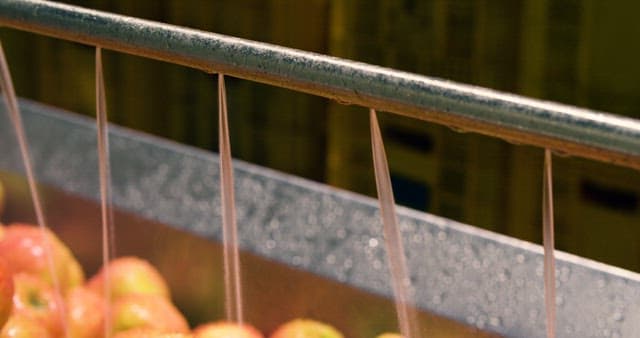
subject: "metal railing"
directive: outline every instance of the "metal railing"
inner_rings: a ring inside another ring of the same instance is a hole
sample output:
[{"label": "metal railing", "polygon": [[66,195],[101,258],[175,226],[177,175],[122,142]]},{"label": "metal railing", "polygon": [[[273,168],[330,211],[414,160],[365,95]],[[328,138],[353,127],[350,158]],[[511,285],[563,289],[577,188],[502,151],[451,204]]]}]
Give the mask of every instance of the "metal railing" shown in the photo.
[{"label": "metal railing", "polygon": [[321,96],[343,103],[359,105],[446,125],[458,129],[485,134],[514,142],[548,148],[559,152],[640,169],[640,121],[599,112],[519,96],[337,58],[218,34],[52,2],[35,0],[2,0],[0,4],[0,25],[140,56],[175,63],[213,73],[219,72],[236,77]]}]

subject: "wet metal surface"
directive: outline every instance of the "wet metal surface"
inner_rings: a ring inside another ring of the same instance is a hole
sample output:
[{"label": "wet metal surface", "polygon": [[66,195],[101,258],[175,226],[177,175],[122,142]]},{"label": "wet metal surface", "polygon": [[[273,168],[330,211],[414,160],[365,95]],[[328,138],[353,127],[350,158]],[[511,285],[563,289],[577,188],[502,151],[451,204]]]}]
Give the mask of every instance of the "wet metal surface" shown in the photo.
[{"label": "wet metal surface", "polygon": [[[234,167],[240,247],[249,252],[363,290],[388,297],[392,296],[382,239],[382,228],[375,200],[241,162],[235,160]],[[543,272],[542,247],[481,230],[436,216],[398,207],[398,218],[405,245],[408,267],[415,290],[415,302],[420,308],[448,318],[509,337],[544,337]],[[113,127],[110,135],[113,172],[113,197],[115,207],[205,238],[222,239],[217,157],[212,154],[138,133]],[[556,269],[557,297],[557,337],[634,337],[640,330],[640,278],[638,274],[558,252]],[[62,113],[52,108],[22,101],[25,124],[32,148],[37,177],[43,182],[88,199],[98,201],[97,155],[95,151],[95,128],[91,120]],[[5,110],[0,111],[0,170],[22,173],[21,162]]]},{"label": "wet metal surface", "polygon": [[640,122],[599,112],[531,99],[481,88],[297,50],[160,23],[85,9],[47,1],[25,0],[2,0],[0,4],[0,25],[38,33],[201,69],[208,72],[220,72],[233,76],[313,94],[346,103],[355,104],[447,125],[460,129],[477,132],[521,143],[534,145],[569,154],[640,168]]},{"label": "wet metal surface", "polygon": [[[373,338],[382,332],[397,331],[393,302],[388,299],[324,277],[242,251],[242,282],[246,296],[244,300],[246,321],[268,335],[284,322],[296,318],[313,318],[330,324],[339,329],[348,338]],[[118,256],[134,255],[150,261],[166,279],[170,287],[172,299],[188,319],[193,327],[205,322],[224,319],[223,256],[221,243],[197,236],[175,227],[171,227],[128,213],[116,210],[114,214],[118,237],[116,247]],[[99,210],[97,203],[46,186],[43,190],[44,201],[48,211],[47,215],[54,230],[75,254],[89,275],[94,274],[102,264],[100,257]],[[437,338],[499,338],[496,334],[425,312],[420,311],[417,318],[429,332],[422,337]],[[34,220],[27,199],[15,198],[25,186],[24,179],[0,171],[0,180],[6,183],[10,197],[6,212],[2,216],[4,222]]]}]

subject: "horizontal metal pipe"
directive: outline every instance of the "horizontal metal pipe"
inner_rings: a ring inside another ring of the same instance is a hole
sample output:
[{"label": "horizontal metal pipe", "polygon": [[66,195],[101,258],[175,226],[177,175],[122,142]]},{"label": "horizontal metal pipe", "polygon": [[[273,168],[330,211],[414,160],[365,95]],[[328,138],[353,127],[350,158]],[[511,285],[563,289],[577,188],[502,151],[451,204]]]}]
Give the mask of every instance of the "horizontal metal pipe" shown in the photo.
[{"label": "horizontal metal pipe", "polygon": [[640,121],[549,102],[531,99],[481,88],[312,53],[186,28],[52,2],[32,0],[1,0],[0,5],[0,25],[113,50],[183,65],[211,72],[218,72],[241,78],[329,98],[343,103],[354,104],[447,125],[456,129],[481,133],[514,142],[548,148],[564,153],[609,162],[640,169]]}]

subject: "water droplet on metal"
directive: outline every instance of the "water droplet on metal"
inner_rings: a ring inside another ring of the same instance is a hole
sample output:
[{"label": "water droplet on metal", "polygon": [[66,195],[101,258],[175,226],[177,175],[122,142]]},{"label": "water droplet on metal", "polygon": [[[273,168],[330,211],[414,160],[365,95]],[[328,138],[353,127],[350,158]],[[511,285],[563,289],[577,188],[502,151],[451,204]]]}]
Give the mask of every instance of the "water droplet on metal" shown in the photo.
[{"label": "water droplet on metal", "polygon": [[504,270],[498,274],[498,281],[503,282],[504,282],[508,281],[510,277],[510,273],[507,269]]},{"label": "water droplet on metal", "polygon": [[275,248],[276,246],[276,241],[272,240],[267,240],[265,244],[266,244],[267,249],[271,249],[270,250]]},{"label": "water droplet on metal", "polygon": [[498,317],[490,317],[489,320],[490,325],[494,327],[500,327],[501,325],[501,319]]},{"label": "water droplet on metal", "polygon": [[562,307],[563,306],[565,302],[565,298],[561,295],[558,295],[556,298],[556,304],[558,307]]},{"label": "water droplet on metal", "polygon": [[331,254],[326,257],[326,259],[327,263],[332,265],[333,264],[335,263],[336,259],[335,255],[331,255]]},{"label": "water droplet on metal", "polygon": [[439,240],[443,241],[447,239],[447,235],[446,232],[442,231],[440,231],[437,236],[438,240]]},{"label": "water droplet on metal", "polygon": [[468,131],[464,129],[457,126],[453,126],[449,125],[448,128],[457,133],[467,133]]},{"label": "water droplet on metal", "polygon": [[556,156],[560,157],[565,158],[571,157],[571,154],[565,151],[557,150],[552,150],[553,155]]},{"label": "water droplet on metal", "polygon": [[334,101],[339,104],[341,105],[345,105],[347,106],[352,105],[352,103],[344,100],[339,99],[335,99]]},{"label": "water droplet on metal", "polygon": [[624,320],[624,316],[622,312],[617,311],[612,314],[611,319],[616,322],[620,322]]},{"label": "water droplet on metal", "polygon": [[437,294],[432,297],[432,302],[437,305],[441,304],[443,300],[443,294]]}]

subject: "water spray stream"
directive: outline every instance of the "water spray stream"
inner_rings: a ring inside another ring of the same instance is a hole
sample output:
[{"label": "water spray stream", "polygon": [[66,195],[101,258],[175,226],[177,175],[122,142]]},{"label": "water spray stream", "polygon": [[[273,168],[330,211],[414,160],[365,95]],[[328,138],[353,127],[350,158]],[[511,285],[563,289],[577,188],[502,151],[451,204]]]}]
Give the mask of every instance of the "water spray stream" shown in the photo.
[{"label": "water spray stream", "polygon": [[550,149],[545,149],[544,159],[543,182],[543,199],[542,203],[543,233],[544,259],[544,294],[546,317],[546,329],[548,338],[555,338],[556,334],[556,302],[555,266],[554,247],[554,227],[553,204],[552,169],[552,155]]},{"label": "water spray stream", "polygon": [[[112,201],[111,198],[111,176],[109,152],[108,129],[108,123],[102,61],[101,47],[96,47],[95,54],[96,106],[97,146],[99,165],[99,177],[100,189],[101,211],[102,255],[104,279],[103,292],[105,300],[111,299],[109,262],[113,257],[115,250],[115,244]],[[109,337],[111,331],[110,312],[110,301],[105,301],[103,309],[105,317],[104,333],[105,337]]]},{"label": "water spray stream", "polygon": [[218,81],[219,117],[219,143],[221,186],[222,213],[223,229],[225,300],[225,308],[227,320],[234,321],[240,324],[243,324],[243,314],[240,265],[239,256],[238,242],[233,179],[233,171],[231,163],[231,151],[229,137],[226,94],[223,74],[219,74]]},{"label": "water spray stream", "polygon": [[[48,227],[41,202],[41,198],[37,187],[28,144],[26,139],[26,135],[15,92],[4,50],[0,42],[0,87],[4,95],[9,114],[10,119],[14,127],[26,173],[29,188],[35,212],[38,225],[42,232],[43,241],[46,259],[52,282],[58,302],[65,310],[59,276],[55,268],[55,264],[53,256],[53,247],[49,236],[47,232]],[[61,316],[64,337],[69,337],[68,325],[66,316]]]},{"label": "water spray stream", "polygon": [[404,249],[396,215],[395,204],[388,165],[381,134],[375,110],[370,108],[370,123],[374,170],[383,225],[383,230],[389,265],[397,315],[402,336],[406,338],[416,338],[418,330],[416,314],[407,301],[412,291],[410,280],[405,258]]}]

